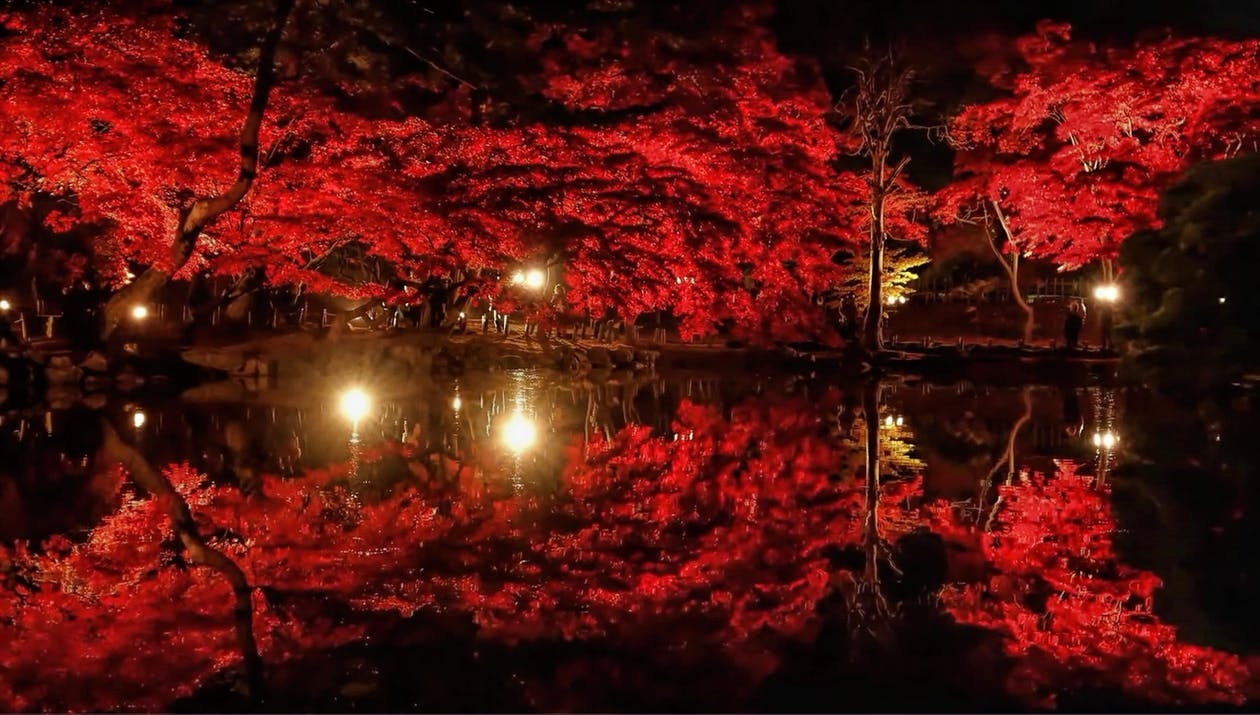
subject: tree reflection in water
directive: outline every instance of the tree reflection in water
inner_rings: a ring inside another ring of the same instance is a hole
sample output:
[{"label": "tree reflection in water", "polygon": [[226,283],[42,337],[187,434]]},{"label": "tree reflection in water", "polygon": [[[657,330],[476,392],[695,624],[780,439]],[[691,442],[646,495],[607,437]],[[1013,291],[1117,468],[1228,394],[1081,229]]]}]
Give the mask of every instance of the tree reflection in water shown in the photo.
[{"label": "tree reflection in water", "polygon": [[[1121,405],[1114,392],[1091,387],[1083,416],[1055,389],[994,390],[903,385],[745,384],[626,379],[596,386],[519,372],[500,385],[456,384],[414,400],[382,405],[358,424],[357,443],[331,408],[185,407],[182,422],[149,408],[141,446],[184,499],[207,546],[231,558],[250,585],[257,644],[274,708],[715,709],[782,706],[939,708],[951,691],[966,708],[1008,693],[1027,706],[1052,704],[1056,695],[1115,693],[1132,704],[1237,704],[1257,694],[1245,659],[1187,642],[1151,608],[1161,579],[1118,558],[1106,475],[1119,448]],[[35,548],[10,539],[2,553],[0,707],[11,709],[165,709],[189,697],[222,706],[242,665],[230,585],[207,569],[189,568],[169,535],[169,501],[118,490],[122,504],[81,535],[68,529]],[[935,686],[919,700],[888,684],[908,677]],[[107,429],[140,430],[125,412]]]}]

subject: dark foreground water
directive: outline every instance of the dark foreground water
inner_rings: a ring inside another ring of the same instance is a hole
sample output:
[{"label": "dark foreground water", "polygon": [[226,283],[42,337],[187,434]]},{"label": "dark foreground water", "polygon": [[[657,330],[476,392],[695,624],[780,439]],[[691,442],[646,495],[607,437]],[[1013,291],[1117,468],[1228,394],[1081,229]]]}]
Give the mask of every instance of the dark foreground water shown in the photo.
[{"label": "dark foreground water", "polygon": [[[1245,398],[1219,408],[1181,409],[1148,394],[1095,385],[1004,388],[895,381],[847,385],[795,380],[626,379],[598,385],[541,372],[417,387],[412,396],[376,399],[355,423],[338,409],[340,385],[294,386],[271,400],[190,402],[167,398],[4,415],[0,440],[0,710],[614,711],[709,710],[1248,709],[1258,701],[1255,479],[1257,420]],[[170,522],[179,500],[147,497],[100,447],[110,431],[148,458],[186,501],[201,540],[237,567],[250,586],[237,601],[223,560],[213,569],[181,545]]]}]

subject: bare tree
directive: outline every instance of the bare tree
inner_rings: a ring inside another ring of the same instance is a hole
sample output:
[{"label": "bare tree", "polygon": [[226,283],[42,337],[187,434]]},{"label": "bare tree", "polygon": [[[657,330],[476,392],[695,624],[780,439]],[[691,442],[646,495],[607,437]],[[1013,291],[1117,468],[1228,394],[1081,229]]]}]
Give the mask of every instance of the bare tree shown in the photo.
[{"label": "bare tree", "polygon": [[219,196],[198,198],[180,212],[179,226],[170,250],[170,271],[150,266],[134,281],[111,297],[105,307],[102,339],[108,340],[133,304],[151,302],[154,294],[169,281],[171,274],[179,271],[192,256],[201,232],[217,218],[237,205],[248,193],[256,179],[259,162],[259,132],[262,120],[275,79],[275,59],[282,35],[296,0],[278,0],[274,23],[263,41],[251,102],[240,135],[240,167],[236,181]]},{"label": "bare tree", "polygon": [[861,338],[862,347],[870,354],[882,350],[881,322],[883,315],[882,279],[884,246],[887,234],[885,226],[885,210],[889,197],[897,192],[899,179],[909,163],[910,156],[894,157],[893,144],[898,132],[911,128],[910,88],[914,75],[891,50],[887,55],[873,58],[869,57],[853,69],[857,85],[836,105],[835,110],[845,121],[849,132],[858,141],[853,153],[870,159],[870,172],[868,176],[870,221],[869,230],[870,251],[869,298]]}]

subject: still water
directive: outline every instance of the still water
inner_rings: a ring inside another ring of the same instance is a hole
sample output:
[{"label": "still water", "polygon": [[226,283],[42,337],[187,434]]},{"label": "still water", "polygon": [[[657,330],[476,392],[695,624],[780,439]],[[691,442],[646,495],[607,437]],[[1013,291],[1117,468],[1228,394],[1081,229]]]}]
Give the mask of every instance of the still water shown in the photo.
[{"label": "still water", "polygon": [[[526,371],[424,386],[404,397],[366,394],[348,415],[342,385],[308,386],[267,396],[227,389],[46,412],[7,413],[0,432],[0,710],[640,711],[1246,708],[1257,703],[1254,538],[1255,419],[1245,398],[1217,410],[1177,408],[1151,395],[1105,385],[993,387],[900,380],[846,385],[799,379],[626,378],[600,384]],[[100,448],[107,433],[147,458],[186,501],[200,548],[171,527],[179,500],[147,497]],[[205,565],[212,550],[236,566]],[[233,591],[232,572],[249,583]]]}]

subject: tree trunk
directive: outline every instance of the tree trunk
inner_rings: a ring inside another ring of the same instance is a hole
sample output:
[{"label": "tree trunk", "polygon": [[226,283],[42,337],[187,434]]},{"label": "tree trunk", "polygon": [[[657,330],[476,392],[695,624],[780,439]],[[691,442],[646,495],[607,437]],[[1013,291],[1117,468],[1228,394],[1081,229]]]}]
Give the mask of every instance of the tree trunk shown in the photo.
[{"label": "tree trunk", "polygon": [[878,529],[878,501],[880,485],[879,435],[880,431],[879,406],[881,388],[878,380],[870,380],[863,386],[863,407],[866,435],[866,488],[864,530],[865,572],[864,579],[871,592],[873,598],[878,602],[879,594],[879,577],[878,568],[880,535]]},{"label": "tree trunk", "polygon": [[873,166],[870,237],[869,299],[863,329],[861,343],[864,350],[869,354],[874,355],[882,350],[882,334],[883,300],[882,293],[884,236],[885,166],[885,157],[881,153],[876,155]]},{"label": "tree trunk", "polygon": [[135,483],[146,491],[163,506],[177,535],[193,563],[205,565],[222,575],[232,588],[234,596],[233,613],[237,645],[243,659],[251,697],[261,697],[264,685],[263,669],[254,634],[252,616],[252,589],[244,573],[236,562],[222,552],[207,544],[201,536],[187,503],[161,472],[155,469],[139,451],[122,440],[113,426],[107,419],[102,419],[103,435],[101,453],[107,460],[121,465]]},{"label": "tree trunk", "polygon": [[200,233],[219,216],[234,207],[249,191],[257,175],[259,148],[259,129],[275,78],[274,59],[284,29],[295,0],[278,0],[275,22],[262,44],[252,99],[240,136],[241,163],[236,181],[223,193],[215,197],[198,199],[190,206],[181,211],[177,234],[170,250],[169,268],[149,267],[134,281],[113,295],[105,306],[101,340],[108,340],[133,306],[152,303],[158,290],[168,282],[171,275],[178,272],[192,256]]},{"label": "tree trunk", "polygon": [[1012,298],[1024,314],[1025,318],[1023,329],[1023,340],[1025,344],[1031,344],[1035,322],[1033,310],[1023,297],[1018,283],[1019,256],[1019,250],[1012,237],[1004,214],[996,202],[992,203],[1006,242],[1014,248],[1011,259],[1009,263],[998,247],[991,230],[988,233],[990,246],[1007,276],[1009,281]]}]

